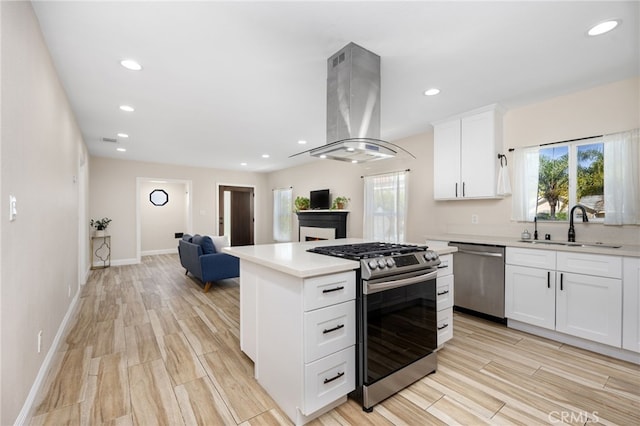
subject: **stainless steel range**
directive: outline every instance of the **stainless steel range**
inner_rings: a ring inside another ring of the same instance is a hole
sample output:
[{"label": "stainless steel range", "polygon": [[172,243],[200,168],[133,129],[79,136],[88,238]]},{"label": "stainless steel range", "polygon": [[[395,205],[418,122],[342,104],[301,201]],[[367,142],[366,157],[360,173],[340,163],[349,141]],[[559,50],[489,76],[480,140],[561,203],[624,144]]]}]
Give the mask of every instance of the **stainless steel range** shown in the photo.
[{"label": "stainless steel range", "polygon": [[356,390],[349,395],[359,401],[365,411],[371,411],[373,406],[409,385],[436,370],[437,361],[436,278],[439,261],[438,254],[425,246],[385,243],[363,243],[318,247],[308,250],[317,253],[360,261],[356,305],[357,309],[356,378]]}]

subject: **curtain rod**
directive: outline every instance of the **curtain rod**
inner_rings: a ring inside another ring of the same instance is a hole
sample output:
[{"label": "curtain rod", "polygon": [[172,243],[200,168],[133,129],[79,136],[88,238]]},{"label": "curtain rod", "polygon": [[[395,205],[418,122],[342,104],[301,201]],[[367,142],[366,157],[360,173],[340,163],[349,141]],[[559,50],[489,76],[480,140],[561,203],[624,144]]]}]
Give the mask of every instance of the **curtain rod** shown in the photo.
[{"label": "curtain rod", "polygon": [[[572,139],[560,141],[546,143],[538,145],[536,146],[546,146],[551,145],[560,144],[578,141],[591,139],[604,137],[603,136],[605,135],[594,135],[594,136]],[[509,148],[508,150],[509,152],[513,152],[516,148]]]},{"label": "curtain rod", "polygon": [[404,170],[395,171],[376,173],[378,174],[365,175],[361,175],[361,178],[369,177],[395,173],[403,172],[409,172],[412,170],[408,169],[406,169]]},{"label": "curtain rod", "polygon": [[294,187],[290,186],[289,187],[275,188],[271,190],[273,191],[287,189],[291,189]]}]

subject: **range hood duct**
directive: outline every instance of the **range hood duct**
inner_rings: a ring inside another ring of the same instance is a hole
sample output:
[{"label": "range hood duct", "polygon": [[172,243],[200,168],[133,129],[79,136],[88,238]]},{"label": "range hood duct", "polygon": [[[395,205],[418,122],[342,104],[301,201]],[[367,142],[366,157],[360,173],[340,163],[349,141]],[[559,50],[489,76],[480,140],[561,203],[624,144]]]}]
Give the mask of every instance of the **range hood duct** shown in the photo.
[{"label": "range hood duct", "polygon": [[380,57],[354,43],[349,43],[327,60],[327,144],[298,154],[308,153],[315,157],[358,163],[395,157],[401,151],[415,158],[411,153],[392,143],[380,140]]}]

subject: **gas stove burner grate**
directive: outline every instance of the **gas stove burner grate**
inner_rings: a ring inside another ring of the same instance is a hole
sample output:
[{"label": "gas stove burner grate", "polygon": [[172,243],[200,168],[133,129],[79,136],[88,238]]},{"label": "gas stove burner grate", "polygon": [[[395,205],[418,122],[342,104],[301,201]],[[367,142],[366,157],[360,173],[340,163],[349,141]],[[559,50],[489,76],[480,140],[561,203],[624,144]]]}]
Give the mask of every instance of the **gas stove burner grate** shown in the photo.
[{"label": "gas stove burner grate", "polygon": [[357,260],[378,257],[398,255],[417,252],[426,250],[427,246],[420,246],[407,244],[387,243],[377,242],[375,243],[363,243],[342,245],[330,246],[323,246],[317,247],[307,250],[310,252]]}]

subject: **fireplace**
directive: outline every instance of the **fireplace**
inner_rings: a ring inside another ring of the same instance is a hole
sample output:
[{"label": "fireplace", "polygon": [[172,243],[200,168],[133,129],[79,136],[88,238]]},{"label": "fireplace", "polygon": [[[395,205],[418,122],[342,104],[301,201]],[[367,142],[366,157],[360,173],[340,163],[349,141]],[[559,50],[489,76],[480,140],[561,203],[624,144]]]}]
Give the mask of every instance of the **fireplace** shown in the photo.
[{"label": "fireplace", "polygon": [[346,224],[348,211],[327,211],[329,210],[317,211],[309,210],[297,212],[299,227],[299,241],[307,241],[329,239],[346,238],[347,234]]}]

